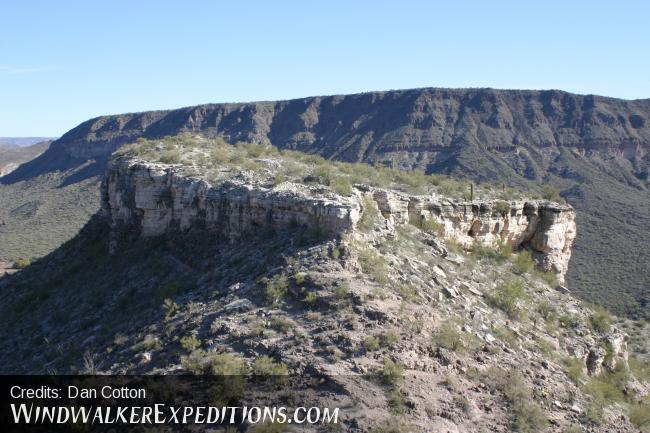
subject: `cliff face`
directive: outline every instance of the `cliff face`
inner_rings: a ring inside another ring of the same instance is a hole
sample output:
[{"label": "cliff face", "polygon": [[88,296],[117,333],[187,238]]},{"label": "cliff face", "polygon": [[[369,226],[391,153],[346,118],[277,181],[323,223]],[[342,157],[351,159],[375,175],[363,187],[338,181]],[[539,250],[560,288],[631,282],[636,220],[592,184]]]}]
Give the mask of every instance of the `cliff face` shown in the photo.
[{"label": "cliff face", "polygon": [[175,166],[122,157],[111,159],[102,187],[102,212],[111,223],[111,250],[117,250],[120,238],[133,235],[145,237],[204,230],[222,235],[231,241],[239,240],[249,234],[298,225],[337,237],[355,230],[370,203],[383,217],[387,228],[430,220],[440,225],[440,235],[452,239],[470,249],[475,241],[493,247],[507,240],[514,250],[529,249],[541,270],[554,272],[563,283],[571,255],[571,246],[576,234],[575,213],[570,206],[544,201],[484,201],[460,202],[437,196],[417,196],[360,185],[355,187],[352,196],[332,195],[324,196],[289,182],[277,186],[269,187],[238,181],[227,181],[215,187],[204,179],[187,177]]},{"label": "cliff face", "polygon": [[239,104],[212,104],[167,111],[147,112],[101,117],[87,121],[65,134],[54,146],[77,158],[86,159],[106,156],[123,144],[140,136],[155,137],[174,134],[183,130],[209,132],[220,135],[231,141],[271,143],[282,148],[290,148],[348,161],[388,161],[404,168],[427,167],[448,157],[455,148],[471,145],[502,151],[514,150],[518,146],[533,147],[542,149],[557,146],[572,147],[585,151],[599,151],[630,158],[647,154],[650,137],[650,104],[649,100],[627,101],[595,96],[582,96],[559,91],[533,91],[478,89],[441,89],[429,88],[340,96],[314,97],[286,101]]}]

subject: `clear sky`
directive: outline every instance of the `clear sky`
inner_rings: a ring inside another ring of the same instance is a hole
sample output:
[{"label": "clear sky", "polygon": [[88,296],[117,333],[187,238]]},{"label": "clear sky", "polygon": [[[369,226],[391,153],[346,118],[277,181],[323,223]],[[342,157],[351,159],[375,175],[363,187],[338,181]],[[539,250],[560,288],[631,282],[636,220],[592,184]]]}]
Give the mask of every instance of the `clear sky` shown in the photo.
[{"label": "clear sky", "polygon": [[232,1],[157,0],[65,1],[0,0],[0,136],[58,136],[88,118],[105,114],[168,108],[215,102],[287,99],[306,96],[419,87],[557,88],[578,93],[591,93],[631,99],[650,97],[650,0],[585,1],[555,0],[533,1],[453,1],[335,1]]}]

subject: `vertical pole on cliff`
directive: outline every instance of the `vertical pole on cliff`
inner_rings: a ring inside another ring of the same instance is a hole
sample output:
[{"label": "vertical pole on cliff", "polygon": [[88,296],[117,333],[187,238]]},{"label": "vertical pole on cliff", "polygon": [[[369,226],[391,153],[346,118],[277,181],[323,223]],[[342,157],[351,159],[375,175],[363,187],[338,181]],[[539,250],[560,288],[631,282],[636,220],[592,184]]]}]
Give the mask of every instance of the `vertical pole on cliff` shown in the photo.
[{"label": "vertical pole on cliff", "polygon": [[505,192],[505,183],[502,183],[502,192]]},{"label": "vertical pole on cliff", "polygon": [[473,201],[474,191],[474,187],[473,183],[474,182],[470,183],[470,201]]}]

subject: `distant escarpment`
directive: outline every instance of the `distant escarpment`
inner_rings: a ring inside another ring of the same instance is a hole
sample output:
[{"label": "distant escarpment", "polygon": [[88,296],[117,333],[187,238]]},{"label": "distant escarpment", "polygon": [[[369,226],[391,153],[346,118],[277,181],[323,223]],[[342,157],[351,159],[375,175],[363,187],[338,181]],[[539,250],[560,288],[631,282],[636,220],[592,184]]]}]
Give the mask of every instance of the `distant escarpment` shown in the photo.
[{"label": "distant escarpment", "polygon": [[[374,163],[406,170],[416,169],[479,181],[497,182],[529,189],[544,184],[553,186],[576,210],[578,225],[583,228],[575,243],[573,259],[567,275],[570,287],[583,298],[605,305],[617,312],[637,317],[647,317],[650,303],[649,251],[644,243],[650,226],[649,178],[650,170],[650,100],[625,100],[589,95],[575,95],[561,90],[417,89],[305,98],[286,101],[210,104],[165,111],[155,111],[98,117],[84,122],[54,142],[48,151],[2,178],[0,182],[13,184],[55,171],[66,173],[61,183],[64,187],[104,173],[108,156],[120,147],[141,137],[158,138],[186,131],[221,137],[232,143],[239,141],[272,144],[282,149],[293,149],[335,160]],[[6,217],[6,228],[13,233],[20,229],[17,222]],[[85,221],[62,219],[63,224],[73,224],[78,229]],[[86,201],[97,200],[98,192]]]},{"label": "distant escarpment", "polygon": [[377,92],[340,96],[314,97],[285,101],[247,103],[211,104],[166,111],[157,111],[98,117],[85,122],[67,133],[52,146],[75,158],[88,159],[106,156],[124,144],[138,137],[159,137],[185,131],[212,133],[233,141],[271,143],[282,148],[289,148],[347,161],[386,162],[404,168],[419,168],[434,169],[460,147],[476,146],[501,152],[514,151],[518,147],[531,147],[541,150],[556,147],[569,147],[583,152],[598,151],[629,158],[646,156],[650,140],[650,100],[627,101],[590,95],[582,96],[554,90],[536,91],[480,89],[429,89]]}]

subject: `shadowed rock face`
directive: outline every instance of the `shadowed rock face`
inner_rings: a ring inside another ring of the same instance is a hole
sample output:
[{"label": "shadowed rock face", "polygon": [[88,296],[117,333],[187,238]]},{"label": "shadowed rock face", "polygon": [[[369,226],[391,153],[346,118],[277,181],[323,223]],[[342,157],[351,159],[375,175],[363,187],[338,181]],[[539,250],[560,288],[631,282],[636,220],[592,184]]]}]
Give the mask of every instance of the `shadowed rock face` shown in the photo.
[{"label": "shadowed rock face", "polygon": [[416,89],[341,96],[315,97],[286,101],[239,104],[212,104],[167,111],[148,112],[101,117],[87,121],[67,133],[52,146],[74,158],[87,159],[104,157],[125,143],[141,136],[150,137],[169,135],[185,130],[211,132],[233,141],[263,142],[349,161],[390,162],[405,168],[428,168],[441,162],[457,148],[472,145],[504,152],[519,146],[530,146],[542,149],[557,146],[572,147],[585,151],[599,151],[628,158],[646,155],[650,139],[650,100],[626,101],[595,96],[581,96],[558,91],[532,91],[477,89]]},{"label": "shadowed rock face", "polygon": [[[577,95],[555,90],[541,91],[479,89],[443,89],[428,88],[337,96],[314,97],[285,101],[236,104],[212,104],[171,110],[104,116],[84,122],[53,143],[48,151],[2,178],[1,183],[14,183],[54,171],[77,169],[63,180],[62,187],[103,173],[109,153],[139,137],[153,138],[188,131],[222,136],[231,141],[256,141],[322,155],[334,159],[380,163],[404,169],[416,168],[484,181],[495,181],[521,186],[542,182],[555,185],[576,210],[578,225],[584,228],[576,240],[573,261],[568,276],[573,289],[583,297],[606,305],[620,313],[646,314],[649,299],[650,275],[647,266],[650,254],[644,243],[650,223],[650,202],[648,195],[650,164],[650,100],[629,101],[589,95]],[[609,254],[593,254],[607,244]]]}]

